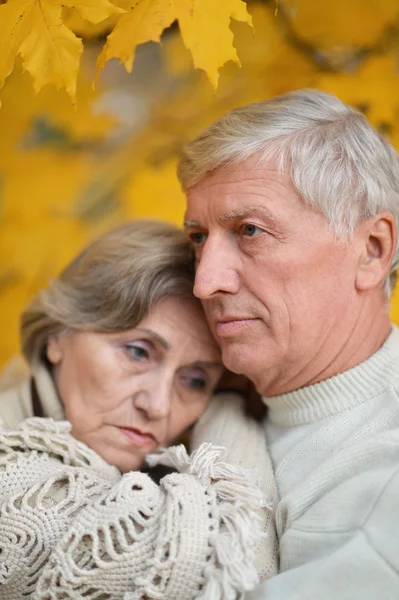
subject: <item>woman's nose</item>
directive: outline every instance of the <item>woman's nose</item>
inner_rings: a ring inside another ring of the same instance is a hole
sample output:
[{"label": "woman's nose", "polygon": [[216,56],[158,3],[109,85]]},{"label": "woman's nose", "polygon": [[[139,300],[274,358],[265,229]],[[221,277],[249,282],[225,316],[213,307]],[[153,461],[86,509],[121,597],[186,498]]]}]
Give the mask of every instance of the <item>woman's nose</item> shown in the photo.
[{"label": "woman's nose", "polygon": [[166,385],[161,385],[159,381],[159,385],[155,385],[150,389],[142,390],[137,394],[135,396],[135,408],[144,412],[149,419],[154,420],[158,420],[168,416],[171,406],[171,397],[172,395],[170,386]]}]

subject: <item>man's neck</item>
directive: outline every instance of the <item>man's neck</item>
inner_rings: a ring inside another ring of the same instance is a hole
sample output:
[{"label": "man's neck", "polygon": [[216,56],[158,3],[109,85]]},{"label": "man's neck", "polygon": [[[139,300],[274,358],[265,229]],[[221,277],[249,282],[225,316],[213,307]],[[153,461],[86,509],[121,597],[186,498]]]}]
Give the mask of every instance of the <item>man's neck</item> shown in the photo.
[{"label": "man's neck", "polygon": [[347,371],[368,359],[381,347],[389,335],[391,328],[388,309],[388,303],[383,307],[380,302],[372,311],[368,305],[365,316],[359,311],[359,317],[350,324],[346,323],[340,323],[340,331],[328,336],[311,359],[307,361],[296,370],[292,368],[271,377],[267,380],[259,381],[256,386],[262,396],[275,396],[309,386]]},{"label": "man's neck", "polygon": [[326,364],[322,370],[314,375],[306,384],[308,386],[347,371],[368,359],[381,347],[389,335],[391,328],[391,324],[388,316],[373,321],[372,323],[364,324],[362,328],[358,330],[355,328],[352,333],[345,341],[337,355],[333,357],[330,363]]}]

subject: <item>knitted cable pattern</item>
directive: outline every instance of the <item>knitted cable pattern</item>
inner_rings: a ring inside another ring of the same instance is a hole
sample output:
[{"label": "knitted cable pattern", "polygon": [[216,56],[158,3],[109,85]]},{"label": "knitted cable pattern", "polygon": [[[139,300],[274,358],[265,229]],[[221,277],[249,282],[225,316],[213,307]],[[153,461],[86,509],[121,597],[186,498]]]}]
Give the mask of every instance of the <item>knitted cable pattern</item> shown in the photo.
[{"label": "knitted cable pattern", "polygon": [[262,494],[249,474],[224,462],[222,449],[204,443],[190,458],[183,446],[169,449],[151,457],[149,462],[171,465],[180,471],[166,476],[158,487],[146,474],[135,472],[122,475],[89,448],[72,437],[69,423],[35,418],[24,421],[17,431],[0,431],[0,598],[6,600],[29,598],[36,600],[192,600],[235,600],[258,582],[253,562],[254,547],[261,534],[256,512],[262,503]]}]

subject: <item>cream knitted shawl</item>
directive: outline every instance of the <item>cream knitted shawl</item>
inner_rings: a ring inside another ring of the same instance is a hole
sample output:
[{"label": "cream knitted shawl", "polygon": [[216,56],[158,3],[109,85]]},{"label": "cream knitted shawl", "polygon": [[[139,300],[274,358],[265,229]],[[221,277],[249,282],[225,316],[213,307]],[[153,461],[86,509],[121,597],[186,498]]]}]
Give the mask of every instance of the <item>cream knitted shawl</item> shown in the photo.
[{"label": "cream knitted shawl", "polygon": [[255,585],[258,579],[254,565],[254,550],[260,538],[257,512],[263,503],[262,494],[250,473],[223,461],[223,449],[204,443],[189,457],[183,446],[173,447],[149,458],[149,463],[171,465],[180,472],[167,475],[158,486],[145,473],[133,472],[122,475],[88,447],[71,436],[69,423],[50,419],[29,418],[14,431],[0,430],[0,598],[6,600],[30,598],[37,600],[156,600],[181,600],[198,598],[204,600],[233,600]]}]

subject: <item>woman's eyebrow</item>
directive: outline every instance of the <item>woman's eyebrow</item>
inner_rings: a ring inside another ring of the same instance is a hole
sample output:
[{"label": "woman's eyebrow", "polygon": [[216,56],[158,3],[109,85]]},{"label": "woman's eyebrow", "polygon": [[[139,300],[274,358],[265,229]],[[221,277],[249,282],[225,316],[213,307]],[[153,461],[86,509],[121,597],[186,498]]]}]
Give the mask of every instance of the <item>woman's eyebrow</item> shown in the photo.
[{"label": "woman's eyebrow", "polygon": [[164,338],[157,333],[150,329],[145,328],[135,327],[136,331],[142,332],[157,340],[166,350],[170,350],[171,346]]}]

